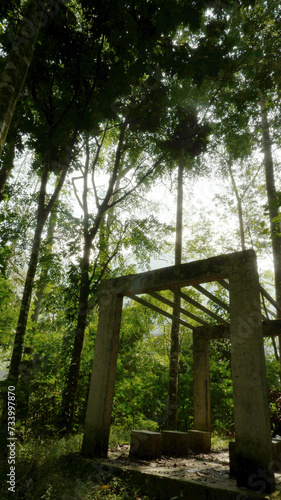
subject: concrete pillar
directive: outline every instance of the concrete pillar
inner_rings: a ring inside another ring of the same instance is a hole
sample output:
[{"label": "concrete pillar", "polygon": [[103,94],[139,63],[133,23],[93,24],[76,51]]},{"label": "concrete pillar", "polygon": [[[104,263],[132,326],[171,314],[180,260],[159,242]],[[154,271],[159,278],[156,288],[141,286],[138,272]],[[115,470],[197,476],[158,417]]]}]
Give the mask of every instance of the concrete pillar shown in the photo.
[{"label": "concrete pillar", "polygon": [[275,490],[274,474],[272,470],[272,448],[268,399],[267,398],[267,389],[261,312],[260,307],[259,284],[255,254],[251,253],[244,257],[233,259],[229,276],[230,286],[230,319],[231,353],[234,407],[236,472],[238,485],[253,489],[261,493],[270,492]]},{"label": "concrete pillar", "polygon": [[102,283],[99,298],[99,318],[94,357],[93,367],[88,400],[83,442],[82,447],[82,455],[90,457],[107,457],[109,437],[116,371],[119,337],[122,309],[123,298],[113,293],[108,281]]},{"label": "concrete pillar", "polygon": [[[202,334],[199,334],[199,328],[197,332],[196,329],[193,334],[193,383],[194,405],[194,429],[196,430],[210,432],[211,430],[211,418],[210,395],[210,383],[209,360],[209,342],[203,338]],[[204,328],[200,328],[200,332],[204,332]]]}]

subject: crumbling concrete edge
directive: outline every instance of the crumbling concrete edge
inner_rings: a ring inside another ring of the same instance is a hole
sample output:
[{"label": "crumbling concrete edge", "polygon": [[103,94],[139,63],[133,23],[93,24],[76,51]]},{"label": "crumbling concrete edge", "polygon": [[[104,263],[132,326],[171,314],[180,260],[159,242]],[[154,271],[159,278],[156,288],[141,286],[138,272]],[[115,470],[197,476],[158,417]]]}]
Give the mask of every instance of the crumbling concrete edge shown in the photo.
[{"label": "crumbling concrete edge", "polygon": [[268,494],[261,494],[250,491],[245,488],[239,488],[235,486],[226,488],[216,485],[205,484],[189,479],[176,477],[171,475],[167,476],[161,473],[155,474],[152,467],[144,466],[127,466],[116,464],[111,461],[94,460],[102,466],[103,470],[108,470],[115,475],[126,478],[130,477],[133,482],[151,494],[158,500],[170,500],[171,498],[185,500],[252,500],[258,499],[261,500],[281,500],[281,491],[277,489],[274,493]]}]

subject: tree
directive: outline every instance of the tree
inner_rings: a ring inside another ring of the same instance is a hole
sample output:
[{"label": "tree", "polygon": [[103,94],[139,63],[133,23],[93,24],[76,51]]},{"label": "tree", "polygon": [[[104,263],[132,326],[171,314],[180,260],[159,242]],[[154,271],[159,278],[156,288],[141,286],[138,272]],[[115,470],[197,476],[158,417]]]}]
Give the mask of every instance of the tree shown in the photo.
[{"label": "tree", "polygon": [[[205,149],[206,143],[206,138],[209,128],[206,124],[202,125],[198,123],[196,110],[191,107],[187,107],[178,109],[176,114],[179,122],[175,129],[173,136],[166,141],[165,146],[172,153],[173,159],[178,161],[177,198],[176,223],[175,260],[175,265],[181,264],[182,252],[182,233],[183,227],[182,223],[183,211],[183,187],[184,167],[190,167],[191,159],[200,154]],[[168,410],[168,428],[175,430],[177,427],[177,405],[178,383],[179,357],[180,349],[179,336],[181,299],[179,294],[175,291],[174,298],[173,317],[171,331],[171,343],[169,373]]]},{"label": "tree", "polygon": [[[119,169],[125,150],[124,138],[129,126],[132,131],[138,132],[158,130],[159,124],[159,118],[165,109],[159,93],[165,89],[162,83],[163,78],[161,71],[163,65],[167,75],[177,73],[185,72],[183,55],[189,53],[189,65],[194,68],[202,56],[202,50],[192,52],[187,42],[181,43],[178,48],[173,39],[178,25],[183,22],[193,31],[199,30],[201,17],[205,6],[204,2],[194,5],[190,2],[187,12],[186,6],[171,5],[167,8],[164,2],[156,8],[152,5],[144,7],[143,2],[135,3],[133,7],[126,7],[126,16],[124,16],[124,7],[117,1],[115,10],[111,10],[108,14],[106,9],[96,10],[96,17],[100,19],[100,27],[107,15],[103,36],[103,40],[107,39],[112,51],[122,55],[126,70],[125,78],[122,83],[126,86],[118,105],[114,104],[114,110],[117,116],[124,116],[126,112],[125,119],[119,124],[120,132],[113,169],[106,193],[101,203],[96,197],[97,214],[91,227],[84,236],[85,240],[84,253],[82,261],[80,299],[77,328],[75,336],[74,356],[72,360],[64,399],[63,412],[66,417],[66,427],[69,431],[72,426],[74,404],[79,368],[79,359],[82,349],[87,313],[87,298],[89,294],[88,276],[90,249],[100,227],[104,214],[113,205],[110,201],[115,192],[119,191],[118,184],[120,174]],[[148,175],[152,174],[160,162],[159,157],[152,166],[142,175],[142,170],[136,167],[139,171],[135,187],[113,202],[114,205],[124,199],[146,180]],[[138,38],[140,26],[142,30],[142,38],[145,42],[141,47]],[[120,18],[116,19],[119,14],[120,6],[122,11],[122,22],[120,28]],[[127,53],[127,46],[128,36],[130,36],[130,51]],[[161,39],[165,35],[167,44],[162,44]],[[149,57],[153,66],[147,65]],[[184,140],[185,131],[179,140]],[[166,17],[165,25],[163,21],[164,13]],[[120,75],[118,75],[117,86],[120,81]],[[93,132],[93,122],[91,131],[89,126],[89,132]],[[155,105],[151,106],[154,97]],[[110,33],[108,29],[109,23],[111,27]],[[126,96],[125,89],[129,89]],[[88,215],[85,219],[87,225]],[[116,29],[118,24],[118,36]],[[91,119],[95,116],[93,112]]]},{"label": "tree", "polygon": [[[41,183],[38,198],[38,203],[35,232],[27,273],[25,280],[21,304],[8,376],[6,383],[16,387],[21,369],[21,361],[27,322],[30,306],[34,280],[38,261],[43,229],[53,207],[57,200],[68,170],[71,164],[74,147],[77,140],[79,131],[78,127],[81,123],[81,114],[79,110],[79,119],[74,124],[70,124],[67,114],[71,108],[63,97],[63,86],[65,91],[66,81],[61,79],[62,74],[69,76],[69,68],[66,63],[54,72],[51,80],[38,83],[38,76],[34,75],[34,67],[29,74],[29,83],[31,90],[33,107],[28,107],[26,111],[27,119],[21,122],[21,130],[29,132],[30,145],[34,146],[36,153],[34,165],[38,169]],[[7,400],[3,409],[1,423],[1,439],[5,440],[7,429]],[[67,50],[66,43],[60,51],[52,52],[55,46],[51,44],[50,50],[51,67],[55,58],[63,57]],[[48,182],[52,177],[53,173],[58,179],[50,196],[47,190]],[[50,90],[48,103],[45,107],[46,91]],[[59,29],[61,25],[59,15],[55,20]],[[37,62],[42,65],[42,61],[39,49]],[[72,19],[69,24],[75,34]],[[80,85],[85,82],[81,78]],[[57,92],[52,92],[55,86]],[[45,93],[42,95],[42,86]],[[72,67],[72,61],[70,61],[70,67]]]},{"label": "tree", "polygon": [[[84,213],[83,220],[84,245],[81,266],[80,287],[77,326],[75,330],[73,350],[62,405],[62,413],[67,433],[72,430],[75,398],[76,394],[81,356],[87,319],[89,295],[95,291],[110,262],[118,250],[119,246],[122,242],[122,231],[114,249],[105,257],[104,248],[100,247],[103,252],[97,256],[101,261],[101,270],[97,274],[97,260],[90,274],[90,256],[94,241],[100,233],[100,238],[104,238],[103,226],[106,214],[110,209],[112,217],[112,209],[129,197],[153,175],[165,157],[165,153],[161,153],[149,166],[144,163],[146,159],[145,155],[141,155],[141,149],[145,144],[142,140],[139,145],[136,139],[132,140],[135,135],[130,129],[130,113],[128,118],[121,118],[118,128],[119,135],[117,145],[113,150],[112,159],[112,165],[110,165],[108,183],[103,196],[99,195],[94,179],[95,171],[104,141],[106,143],[107,126],[100,142],[96,141],[96,151],[94,151],[94,158],[90,169],[90,152],[88,138],[86,142],[86,160],[83,175],[84,185],[81,205]],[[90,215],[88,205],[88,181],[89,169],[92,175],[96,206],[96,213]],[[135,116],[131,123],[134,129],[137,125]]]},{"label": "tree", "polygon": [[[25,81],[26,77],[33,55],[34,48],[39,31],[43,20],[43,15],[46,19],[47,15],[45,9],[47,1],[27,0],[24,6],[23,17],[18,34],[11,37],[12,47],[9,54],[6,59],[4,68],[1,73],[0,84],[1,93],[0,96],[0,158],[1,156],[16,105]],[[3,188],[3,183],[0,184],[0,194]]]},{"label": "tree", "polygon": [[242,123],[248,120],[250,124],[245,127],[251,131],[255,130],[259,139],[258,146],[262,145],[268,205],[268,209],[274,269],[275,292],[278,311],[280,309],[281,291],[281,244],[279,223],[278,196],[275,186],[272,152],[273,142],[280,142],[280,132],[273,132],[273,127],[270,131],[269,117],[271,113],[273,119],[278,120],[279,110],[278,96],[280,92],[280,73],[275,61],[271,60],[271,54],[280,52],[280,44],[278,34],[280,27],[280,6],[270,0],[265,2],[257,2],[252,6],[245,6],[233,16],[240,34],[234,32],[237,28],[233,28],[233,36],[238,36],[240,40],[237,47],[236,69],[225,97],[232,105],[232,109],[236,115],[236,125],[241,126],[237,134],[243,135]]}]

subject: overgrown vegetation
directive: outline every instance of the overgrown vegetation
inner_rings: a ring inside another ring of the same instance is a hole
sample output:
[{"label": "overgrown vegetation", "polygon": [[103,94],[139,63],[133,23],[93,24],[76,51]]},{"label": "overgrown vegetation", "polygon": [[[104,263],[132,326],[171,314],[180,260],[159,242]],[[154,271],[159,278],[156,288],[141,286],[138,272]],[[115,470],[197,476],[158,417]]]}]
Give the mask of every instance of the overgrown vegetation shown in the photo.
[{"label": "overgrown vegetation", "polygon": [[[144,500],[152,497],[146,495],[130,481],[123,478],[118,477],[112,468],[104,466],[100,463],[80,457],[79,452],[82,439],[81,434],[67,438],[46,439],[32,438],[23,443],[17,445],[17,466],[16,493],[11,494],[11,498],[29,500],[83,500],[92,500],[102,498],[116,500],[137,500],[140,496]],[[0,474],[1,482],[1,498],[7,498],[6,467],[6,461],[1,459],[1,470]]]}]

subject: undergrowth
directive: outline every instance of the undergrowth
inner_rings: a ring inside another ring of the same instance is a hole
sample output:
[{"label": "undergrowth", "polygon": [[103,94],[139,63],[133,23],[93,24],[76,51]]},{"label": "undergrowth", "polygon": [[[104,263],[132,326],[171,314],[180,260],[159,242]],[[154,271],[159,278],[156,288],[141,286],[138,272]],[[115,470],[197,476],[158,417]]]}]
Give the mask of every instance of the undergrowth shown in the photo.
[{"label": "undergrowth", "polygon": [[24,443],[17,445],[16,454],[16,482],[15,493],[8,491],[7,477],[8,465],[7,457],[0,460],[1,471],[0,476],[1,484],[0,499],[27,500],[93,500],[103,498],[115,500],[147,500],[147,496],[142,494],[130,481],[116,476],[116,472],[96,461],[84,458],[79,455],[83,435],[76,435],[68,438],[43,440],[31,438]]},{"label": "undergrowth", "polygon": [[[22,442],[17,442],[16,455],[16,493],[8,492],[7,475],[9,468],[7,457],[0,460],[0,478],[1,482],[0,493],[0,499],[27,500],[97,500],[102,498],[112,500],[145,500],[152,499],[151,495],[146,496],[147,491],[140,491],[139,487],[135,486],[129,478],[116,476],[116,469],[110,468],[110,464],[106,466],[98,461],[81,457],[80,453],[83,433],[67,437],[38,438],[31,437]],[[110,447],[115,448],[118,444],[129,443],[130,437],[129,431],[125,430],[120,426],[112,426],[110,437]],[[216,432],[212,434],[212,450],[228,449],[228,439],[220,437]]]}]

